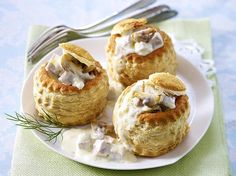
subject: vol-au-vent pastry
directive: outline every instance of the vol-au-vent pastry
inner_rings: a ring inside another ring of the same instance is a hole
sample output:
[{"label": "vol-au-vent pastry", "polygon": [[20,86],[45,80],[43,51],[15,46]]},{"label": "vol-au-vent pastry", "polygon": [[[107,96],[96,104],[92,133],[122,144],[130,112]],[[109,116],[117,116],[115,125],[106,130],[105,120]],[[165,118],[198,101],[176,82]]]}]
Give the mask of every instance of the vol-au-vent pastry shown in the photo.
[{"label": "vol-au-vent pastry", "polygon": [[176,59],[176,54],[174,50],[172,42],[170,38],[165,32],[160,30],[158,27],[152,26],[147,24],[147,20],[143,18],[140,19],[127,19],[120,22],[114,26],[107,44],[106,50],[108,63],[108,73],[112,79],[120,83],[125,87],[130,85],[139,80],[143,79],[147,79],[149,75],[158,72],[168,72],[175,75],[177,66]]},{"label": "vol-au-vent pastry", "polygon": [[184,83],[175,76],[168,73],[156,73],[149,76],[149,79],[140,80],[125,89],[119,97],[115,105],[113,113],[113,122],[116,133],[119,139],[127,149],[133,151],[136,155],[152,157],[162,155],[175,148],[185,137],[189,130],[189,126],[187,122],[190,110],[190,106]]},{"label": "vol-au-vent pastry", "polygon": [[66,125],[81,125],[86,124],[96,119],[106,106],[108,90],[109,89],[107,73],[102,67],[99,62],[95,60],[86,50],[76,45],[69,43],[63,43],[59,45],[62,50],[62,54],[58,55],[54,54],[48,62],[40,67],[35,74],[34,79],[34,86],[33,91],[36,109],[38,112],[39,116],[44,117],[48,115],[53,118]]}]

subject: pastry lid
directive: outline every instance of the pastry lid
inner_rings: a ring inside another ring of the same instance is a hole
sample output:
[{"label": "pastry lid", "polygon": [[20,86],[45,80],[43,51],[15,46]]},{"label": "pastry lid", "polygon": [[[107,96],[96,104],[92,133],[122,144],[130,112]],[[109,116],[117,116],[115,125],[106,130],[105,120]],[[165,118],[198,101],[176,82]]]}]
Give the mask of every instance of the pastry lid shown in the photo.
[{"label": "pastry lid", "polygon": [[145,25],[146,23],[147,25],[147,20],[145,18],[142,18],[138,19],[126,19],[121,21],[114,26],[111,32],[112,36],[114,34],[121,34],[121,35],[125,33],[130,30],[133,30],[140,27]]},{"label": "pastry lid", "polygon": [[156,86],[162,89],[166,92],[170,94],[179,96],[181,95],[185,95],[186,93],[186,88],[183,82],[174,75],[168,73],[164,73],[164,72],[162,73],[156,73],[149,76],[149,80],[155,84],[155,86]]},{"label": "pastry lid", "polygon": [[87,66],[87,69],[85,70],[89,71],[93,70],[95,67],[95,63],[96,63],[92,56],[84,49],[76,45],[69,43],[62,43],[58,45],[63,49],[63,52],[69,54],[75,58],[75,59],[84,64]]}]

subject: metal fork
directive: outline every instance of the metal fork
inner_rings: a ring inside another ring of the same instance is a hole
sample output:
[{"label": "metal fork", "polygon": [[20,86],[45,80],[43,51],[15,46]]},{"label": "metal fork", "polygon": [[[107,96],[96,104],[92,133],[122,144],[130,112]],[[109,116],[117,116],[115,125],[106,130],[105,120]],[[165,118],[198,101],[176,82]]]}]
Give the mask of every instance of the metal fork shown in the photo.
[{"label": "metal fork", "polygon": [[[28,52],[28,57],[31,62],[36,61],[38,57],[39,58],[43,56],[53,49],[58,46],[58,43],[65,42],[72,40],[81,38],[94,37],[99,37],[109,35],[110,31],[110,27],[116,23],[118,21],[114,20],[108,25],[104,28],[98,29],[95,30],[97,31],[92,33],[88,32],[79,32],[75,29],[62,25],[61,24],[60,28],[64,29],[62,30],[56,34],[51,38],[47,40],[41,45],[40,45],[35,49]],[[153,8],[128,15],[126,18],[139,18],[143,17],[147,18],[149,22],[158,22],[167,19],[176,15],[178,13],[175,11],[170,9],[168,6],[164,5],[159,5],[161,6],[153,7]]]},{"label": "metal fork", "polygon": [[[88,25],[78,28],[76,30],[78,32],[89,32],[91,33],[95,31],[99,28],[98,27],[106,24],[114,20],[115,19],[130,13],[138,9],[141,9],[146,7],[149,6],[157,1],[158,0],[139,0],[134,3],[120,11],[117,12],[108,17],[105,18],[98,22]],[[64,25],[59,25],[45,31],[31,46],[28,51],[28,55],[35,50],[45,42],[53,37],[57,37],[61,34],[58,34],[70,28]],[[75,29],[71,29],[74,30],[75,30]]]}]

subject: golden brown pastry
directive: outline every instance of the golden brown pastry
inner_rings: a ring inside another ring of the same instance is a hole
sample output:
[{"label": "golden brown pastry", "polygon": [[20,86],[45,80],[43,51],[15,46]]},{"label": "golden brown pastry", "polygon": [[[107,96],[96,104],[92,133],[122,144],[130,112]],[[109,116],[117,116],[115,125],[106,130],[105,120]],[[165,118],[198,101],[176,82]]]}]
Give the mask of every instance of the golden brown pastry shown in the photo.
[{"label": "golden brown pastry", "polygon": [[119,97],[113,112],[113,122],[116,133],[119,139],[129,150],[133,151],[136,155],[152,157],[166,153],[176,147],[184,138],[189,131],[189,127],[187,121],[188,115],[189,117],[190,107],[188,97],[185,92],[186,91],[185,84],[175,76],[168,73],[156,73],[149,76],[149,79],[141,80],[126,88]]},{"label": "golden brown pastry", "polygon": [[52,56],[48,63],[42,65],[35,74],[34,79],[34,86],[33,91],[36,109],[39,115],[45,118],[46,114],[62,123],[66,125],[81,125],[86,124],[97,118],[99,114],[103,111],[107,101],[107,96],[109,87],[108,82],[108,78],[106,72],[98,62],[94,60],[92,56],[84,49],[76,45],[68,43],[59,44],[63,52],[61,56],[57,55]]},{"label": "golden brown pastry", "polygon": [[150,74],[157,72],[168,72],[175,75],[177,65],[176,60],[176,56],[171,39],[166,33],[162,31],[158,28],[154,26],[147,25],[147,20],[143,18],[140,19],[127,19],[116,24],[113,29],[110,37],[108,41],[106,49],[108,64],[108,73],[111,77],[114,80],[121,83],[125,87],[130,85],[139,80],[143,79],[147,79]]}]

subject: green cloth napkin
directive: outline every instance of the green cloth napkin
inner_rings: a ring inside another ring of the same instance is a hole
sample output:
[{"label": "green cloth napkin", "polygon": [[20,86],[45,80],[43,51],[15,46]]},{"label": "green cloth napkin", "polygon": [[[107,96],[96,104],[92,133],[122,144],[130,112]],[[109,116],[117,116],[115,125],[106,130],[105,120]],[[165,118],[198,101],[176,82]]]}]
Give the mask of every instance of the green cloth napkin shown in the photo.
[{"label": "green cloth napkin", "polygon": [[[11,175],[16,176],[26,176],[31,175],[35,176],[40,175],[54,175],[58,176],[63,175],[95,175],[102,176],[106,175],[117,176],[121,176],[125,175],[130,176],[156,175],[161,176],[173,176],[177,175],[182,176],[227,176],[231,174],[230,166],[227,154],[227,150],[224,129],[224,123],[218,86],[214,87],[215,107],[215,114],[212,122],[207,132],[197,146],[189,153],[186,156],[176,163],[168,166],[152,169],[131,171],[120,171],[100,169],[84,165],[66,158],[54,152],[45,146],[34,136],[30,130],[24,130],[19,128],[17,132],[15,145],[12,162]],[[168,21],[158,24],[162,29],[175,35],[177,39],[193,38],[202,46],[206,49],[205,58],[208,59],[212,59],[211,36],[210,22],[206,19],[201,20],[178,20]],[[34,26],[30,29],[28,46],[46,27]],[[33,66],[26,62],[26,74]],[[216,81],[216,77],[212,78]]]}]

